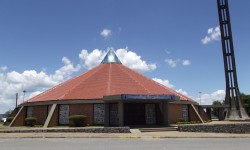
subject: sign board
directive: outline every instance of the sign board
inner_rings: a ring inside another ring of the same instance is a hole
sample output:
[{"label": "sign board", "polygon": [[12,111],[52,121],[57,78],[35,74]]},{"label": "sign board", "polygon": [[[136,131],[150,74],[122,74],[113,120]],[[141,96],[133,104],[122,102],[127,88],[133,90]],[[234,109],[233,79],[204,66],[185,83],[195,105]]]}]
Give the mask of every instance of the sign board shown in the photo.
[{"label": "sign board", "polygon": [[165,95],[167,94],[161,95],[149,95],[145,94],[147,95],[142,94],[138,95],[139,94],[121,94],[121,96],[122,100],[137,99],[142,99],[149,100],[153,99],[166,100],[175,100],[176,96],[174,95]]}]

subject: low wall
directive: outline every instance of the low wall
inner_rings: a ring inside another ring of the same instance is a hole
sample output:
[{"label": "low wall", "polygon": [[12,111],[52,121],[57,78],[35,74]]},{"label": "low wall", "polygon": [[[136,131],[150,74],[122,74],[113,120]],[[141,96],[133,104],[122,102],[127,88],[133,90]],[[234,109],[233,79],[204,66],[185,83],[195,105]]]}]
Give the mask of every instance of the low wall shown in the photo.
[{"label": "low wall", "polygon": [[85,127],[81,128],[50,128],[44,129],[40,128],[32,129],[20,129],[4,130],[0,130],[0,133],[38,133],[55,132],[74,132],[95,133],[130,133],[130,128],[128,127],[102,127],[98,128],[98,127],[95,128]]},{"label": "low wall", "polygon": [[236,124],[208,124],[190,125],[179,125],[177,130],[181,132],[202,132],[219,133],[242,133],[240,134],[246,133],[250,133],[250,123],[238,123]]}]

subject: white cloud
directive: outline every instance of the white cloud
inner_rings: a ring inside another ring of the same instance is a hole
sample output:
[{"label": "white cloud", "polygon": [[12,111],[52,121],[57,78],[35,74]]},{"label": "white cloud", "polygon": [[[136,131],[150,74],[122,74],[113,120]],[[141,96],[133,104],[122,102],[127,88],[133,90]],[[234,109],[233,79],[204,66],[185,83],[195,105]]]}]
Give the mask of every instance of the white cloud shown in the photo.
[{"label": "white cloud", "polygon": [[165,80],[157,78],[152,78],[153,80],[165,86],[170,88],[174,88],[174,85],[170,83],[170,81],[169,80]]},{"label": "white cloud", "polygon": [[75,66],[73,64],[68,58],[64,57],[63,56],[62,61],[64,64],[64,66],[59,69],[55,71],[54,75],[51,75],[51,77],[54,81],[61,82],[65,80],[66,79],[70,78],[70,75],[73,73],[78,71],[81,67],[79,64]]},{"label": "white cloud", "polygon": [[187,92],[181,89],[175,90],[174,87],[176,87],[172,84],[171,84],[169,80],[165,80],[157,78],[152,78],[153,80],[163,85],[172,89],[181,94],[189,97]]},{"label": "white cloud", "polygon": [[224,99],[225,95],[225,91],[223,90],[218,90],[214,92],[209,94],[205,93],[197,94],[197,96],[196,97],[188,95],[188,93],[182,89],[175,90],[174,87],[176,87],[172,84],[171,84],[169,80],[165,80],[157,78],[151,78],[155,81],[159,83],[172,89],[181,94],[189,97],[193,99],[198,103],[200,104],[200,101],[202,105],[210,105],[214,102],[212,101],[217,101],[217,100],[222,102]]},{"label": "white cloud", "polygon": [[177,59],[166,59],[165,61],[168,65],[169,66],[172,68],[178,67],[177,66],[181,61],[181,63],[183,66],[187,66],[191,64],[191,61],[186,59],[185,60]]},{"label": "white cloud", "polygon": [[171,54],[171,52],[167,50],[165,50],[166,54],[169,55]]},{"label": "white cloud", "polygon": [[[148,63],[140,58],[142,57],[138,55],[134,52],[130,51],[131,50],[121,48],[116,50],[116,53],[118,57],[123,64],[129,68],[141,73],[149,71],[154,70],[157,68],[156,64],[152,63]],[[89,52],[86,50],[82,50],[80,54],[79,53],[79,58],[80,58],[85,68],[90,69],[96,66],[101,63],[102,60],[105,56],[107,52],[102,50],[101,50],[96,49],[91,52]]]},{"label": "white cloud", "polygon": [[191,64],[190,60],[182,60],[182,65],[187,66]]},{"label": "white cloud", "polygon": [[137,55],[135,52],[131,51],[126,48],[127,49],[121,49],[123,48],[116,50],[116,53],[118,57],[123,64],[124,65],[131,69],[136,71],[142,73],[149,71],[155,70],[157,68],[156,64],[152,63],[147,63],[146,61],[142,60],[141,56]]},{"label": "white cloud", "polygon": [[202,104],[203,105],[210,105],[214,102],[212,101],[216,101],[218,100],[222,102],[224,100],[225,96],[225,91],[223,90],[218,90],[214,92],[209,94],[207,93],[202,93],[196,96],[198,97],[195,98],[197,102]]},{"label": "white cloud", "polygon": [[177,60],[170,59],[166,59],[165,61],[171,68],[175,68],[177,65],[178,61],[179,62],[178,58]]},{"label": "white cloud", "polygon": [[29,99],[37,95],[42,93],[42,91],[36,91],[31,93],[30,93],[27,99]]},{"label": "white cloud", "polygon": [[3,66],[1,67],[0,68],[1,71],[6,71],[8,69],[7,66]]},{"label": "white cloud", "polygon": [[183,95],[188,96],[188,93],[185,91],[181,89],[177,89],[179,90],[176,90],[176,92],[181,93]]},{"label": "white cloud", "polygon": [[111,37],[112,33],[113,32],[109,29],[103,29],[100,34],[103,38],[107,39],[107,38]]},{"label": "white cloud", "polygon": [[202,39],[201,40],[202,43],[204,44],[208,44],[208,43],[213,41],[216,40],[220,40],[221,32],[220,31],[220,27],[218,26],[214,28],[209,28],[207,32],[207,35]]},{"label": "white cloud", "polygon": [[89,53],[87,49],[86,51],[85,49],[81,51],[79,55],[79,59],[80,58],[82,62],[84,67],[88,69],[90,69],[100,64],[106,53],[107,52],[98,49],[94,49],[93,51]]},{"label": "white cloud", "polygon": [[69,78],[72,73],[77,71],[80,69],[80,65],[78,65],[74,66],[72,62],[67,58],[63,56],[62,61],[64,65],[60,68],[53,73],[55,74],[47,74],[46,72],[42,71],[38,72],[34,70],[26,70],[21,73],[14,71],[0,73],[0,92],[1,90],[0,99],[0,113],[5,113],[7,110],[12,109],[15,107],[15,93],[19,93],[19,102],[20,104],[23,100],[23,95],[22,91],[25,90],[27,91],[24,98],[25,100],[30,97],[35,95],[41,93],[40,91],[43,91],[64,81]]}]

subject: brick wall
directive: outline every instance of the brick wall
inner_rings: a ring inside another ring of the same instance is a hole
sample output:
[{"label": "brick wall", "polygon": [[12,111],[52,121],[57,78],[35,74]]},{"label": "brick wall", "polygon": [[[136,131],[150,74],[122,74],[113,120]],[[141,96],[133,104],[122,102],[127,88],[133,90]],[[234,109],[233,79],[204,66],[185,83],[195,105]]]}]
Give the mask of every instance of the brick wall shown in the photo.
[{"label": "brick wall", "polygon": [[173,104],[169,103],[168,110],[169,123],[172,124],[174,124],[179,121],[178,119],[182,118],[182,105],[178,104]]},{"label": "brick wall", "polygon": [[93,104],[73,104],[68,106],[70,106],[70,116],[73,115],[83,115],[87,116],[87,124],[92,125],[93,125]]},{"label": "brick wall", "polygon": [[45,122],[48,114],[47,105],[43,105],[39,106],[33,106],[32,117],[36,117],[37,119],[37,120],[36,124],[39,125],[44,125]]},{"label": "brick wall", "polygon": [[24,107],[17,118],[16,119],[13,123],[12,126],[23,126],[25,123],[26,111],[26,107]]},{"label": "brick wall", "polygon": [[12,112],[10,116],[11,117],[15,117],[18,112],[20,108],[15,108]]},{"label": "brick wall", "polygon": [[[189,106],[189,113],[190,121],[200,121],[199,117],[197,116],[195,112],[191,106]],[[209,118],[206,113],[203,109],[202,107],[196,106],[194,107],[199,110],[198,111],[198,112],[203,120],[204,121],[208,121],[209,119]]]},{"label": "brick wall", "polygon": [[208,115],[206,113],[202,107],[199,107],[199,113],[201,117],[203,120],[203,121],[207,121],[210,120]]},{"label": "brick wall", "polygon": [[[191,105],[189,105],[189,118],[190,120],[188,121],[200,121],[199,117],[197,115],[193,109]],[[199,107],[195,106],[196,109]]]},{"label": "brick wall", "polygon": [[58,115],[59,109],[58,111],[59,105],[57,105],[53,114],[49,123],[48,127],[51,127],[59,125],[58,124],[59,116]]}]

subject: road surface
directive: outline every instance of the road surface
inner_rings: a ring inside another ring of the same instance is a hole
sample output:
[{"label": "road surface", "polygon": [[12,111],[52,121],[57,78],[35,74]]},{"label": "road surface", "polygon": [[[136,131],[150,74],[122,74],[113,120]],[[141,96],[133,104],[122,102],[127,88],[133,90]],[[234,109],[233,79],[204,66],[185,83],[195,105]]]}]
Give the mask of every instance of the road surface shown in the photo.
[{"label": "road surface", "polygon": [[2,138],[0,141],[0,149],[3,150],[247,150],[250,146],[250,138],[164,138],[160,139],[150,138],[138,139],[134,138],[130,138],[125,139],[121,138],[31,138],[33,139],[25,138],[16,138],[8,139]]}]

